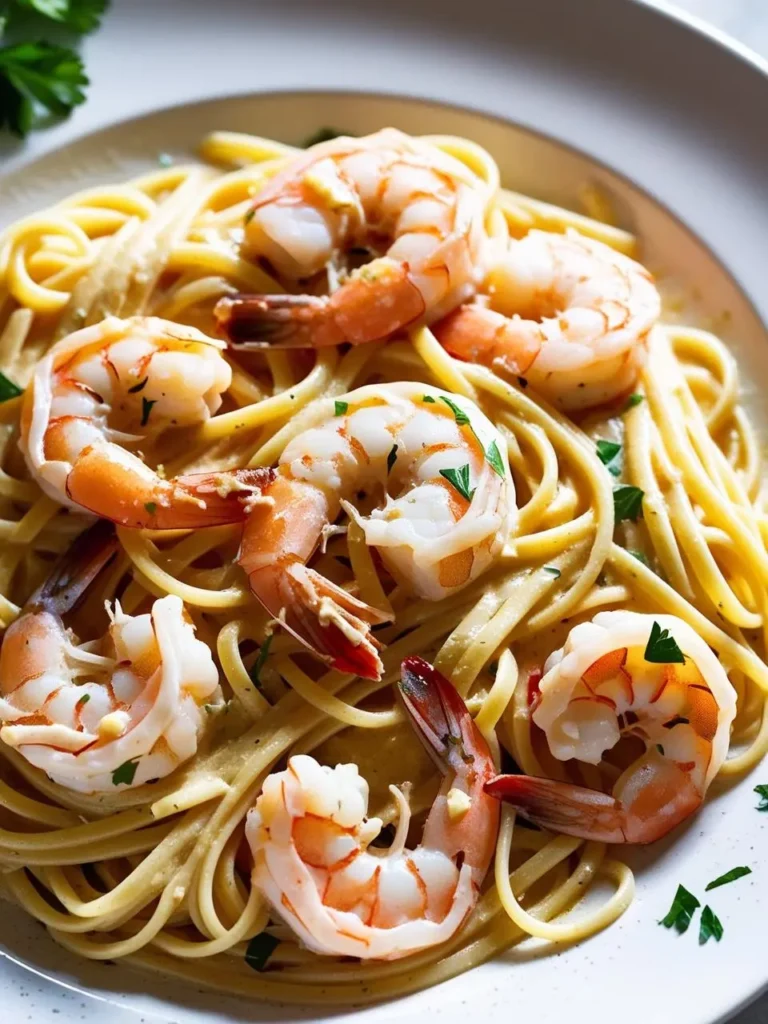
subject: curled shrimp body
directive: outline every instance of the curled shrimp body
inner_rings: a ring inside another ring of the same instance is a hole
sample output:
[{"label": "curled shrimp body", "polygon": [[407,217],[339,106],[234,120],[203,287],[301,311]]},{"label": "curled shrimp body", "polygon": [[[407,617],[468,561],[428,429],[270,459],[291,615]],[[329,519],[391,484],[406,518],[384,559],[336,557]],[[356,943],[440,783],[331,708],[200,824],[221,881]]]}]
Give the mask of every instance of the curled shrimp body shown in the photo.
[{"label": "curled shrimp body", "polygon": [[39,363],[24,399],[20,445],[32,476],[50,497],[68,507],[89,511],[124,526],[162,529],[224,524],[244,518],[243,500],[271,476],[268,470],[244,470],[229,474],[197,474],[165,480],[127,448],[153,438],[166,429],[200,425],[218,408],[231,381],[231,369],[222,354],[223,345],[194,329],[155,318],[134,317],[126,320],[111,318],[76,332],[58,342]]},{"label": "curled shrimp body", "polygon": [[532,720],[544,731],[552,756],[563,761],[573,759],[597,766],[623,736],[634,736],[645,742],[645,752],[624,770],[615,783],[611,795],[560,782],[523,776],[501,776],[487,787],[490,793],[511,803],[534,822],[568,834],[611,843],[648,843],[660,838],[699,808],[707,789],[725,759],[736,708],[736,694],[717,656],[689,625],[675,616],[618,611],[601,613],[571,631],[564,647],[548,658]]},{"label": "curled shrimp body", "polygon": [[501,373],[524,378],[532,388],[563,411],[577,411],[607,402],[630,390],[646,360],[647,336],[661,314],[660,296],[648,271],[640,264],[600,242],[582,236],[572,229],[564,235],[534,230],[520,240],[512,240],[502,260],[491,270],[487,284],[490,306],[479,303],[462,306],[434,327],[437,338],[452,355],[467,361],[484,364]]},{"label": "curled shrimp body", "polygon": [[[316,424],[289,441],[281,456],[276,477],[246,521],[239,559],[254,592],[266,609],[311,650],[339,669],[378,679],[382,668],[369,627],[388,618],[330,582],[305,564],[342,508],[361,525],[367,543],[376,547],[392,576],[407,589],[428,600],[439,600],[466,585],[494,562],[511,528],[516,510],[514,488],[507,463],[505,441],[472,401],[416,382],[364,386],[338,399],[316,403]],[[368,516],[361,516],[350,503],[362,489],[384,499]]]},{"label": "curled shrimp body", "polygon": [[232,341],[272,343],[310,347],[366,342],[385,338],[409,324],[433,321],[472,296],[484,276],[487,242],[483,219],[490,194],[483,182],[465,165],[434,146],[391,128],[364,138],[339,138],[313,147],[282,171],[257,197],[245,225],[244,251],[251,258],[266,258],[283,279],[295,285],[332,265],[336,254],[359,248],[377,254],[372,261],[352,272],[331,296],[245,296],[221,300],[217,310]]},{"label": "curled shrimp body", "polygon": [[387,851],[369,847],[382,828],[379,818],[367,818],[368,786],[353,763],[329,768],[306,756],[291,757],[287,770],[268,776],[254,809],[247,816],[246,833],[254,858],[253,882],[306,946],[319,953],[377,959],[395,959],[448,940],[460,927],[474,906],[494,851],[499,821],[499,804],[484,793],[483,786],[495,769],[486,743],[452,685],[419,657],[404,661],[400,693],[412,724],[444,775],[444,783],[427,817],[420,846],[413,850],[404,848],[409,824],[409,807],[403,794],[392,786],[401,814],[395,839]]},{"label": "curled shrimp body", "polygon": [[196,637],[179,598],[170,595],[155,601],[149,613],[129,617],[116,604],[105,637],[82,644],[62,622],[62,615],[71,610],[115,552],[117,546],[101,524],[80,537],[68,555],[7,630],[0,651],[0,739],[65,788],[87,793],[125,788],[166,776],[195,753],[208,716],[201,705],[222,703],[217,672],[209,648]]}]

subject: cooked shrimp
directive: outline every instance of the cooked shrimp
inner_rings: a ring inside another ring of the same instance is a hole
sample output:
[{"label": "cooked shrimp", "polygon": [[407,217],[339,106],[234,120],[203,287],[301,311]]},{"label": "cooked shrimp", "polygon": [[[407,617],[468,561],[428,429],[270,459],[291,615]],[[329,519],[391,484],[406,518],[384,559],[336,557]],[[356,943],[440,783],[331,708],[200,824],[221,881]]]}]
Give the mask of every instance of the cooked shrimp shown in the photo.
[{"label": "cooked shrimp", "polygon": [[485,209],[491,196],[483,182],[461,162],[431,145],[391,128],[364,138],[341,138],[314,146],[285,169],[258,196],[246,219],[244,251],[251,259],[265,258],[285,281],[295,285],[332,265],[337,253],[360,248],[378,255],[369,263],[353,271],[331,296],[293,295],[242,296],[222,299],[216,310],[233,342],[279,343],[296,347],[318,347],[349,342],[356,344],[385,338],[411,324],[432,322],[472,296],[485,274],[488,241],[484,226]]},{"label": "cooked shrimp", "polygon": [[[382,668],[369,627],[388,618],[305,565],[342,506],[361,526],[368,544],[376,547],[392,576],[407,589],[428,600],[439,600],[469,583],[493,563],[510,531],[516,507],[505,442],[484,414],[469,400],[416,382],[365,386],[338,399],[316,403],[316,425],[296,436],[282,452],[276,478],[247,519],[238,562],[249,576],[251,588],[267,610],[312,651],[341,670],[377,679]],[[360,490],[383,492],[383,502],[367,517],[362,517],[350,503]]]},{"label": "cooked shrimp", "polygon": [[675,616],[620,611],[603,613],[571,630],[565,645],[547,660],[533,720],[544,732],[553,757],[597,765],[624,735],[642,739],[646,749],[617,779],[611,795],[560,782],[523,776],[501,776],[488,786],[488,792],[513,804],[521,813],[542,826],[580,837],[612,843],[648,843],[660,838],[700,808],[707,788],[725,760],[736,707],[735,691],[716,655],[689,625]]},{"label": "cooked shrimp", "polygon": [[388,850],[369,847],[381,830],[381,819],[367,818],[368,786],[355,765],[322,766],[309,756],[298,755],[290,758],[287,770],[268,776],[256,804],[247,816],[246,833],[254,857],[253,882],[308,948],[322,954],[393,960],[448,940],[462,925],[475,904],[495,848],[499,819],[499,805],[484,793],[483,784],[493,776],[494,767],[489,748],[452,685],[421,658],[411,657],[403,661],[400,694],[412,724],[444,775],[444,783],[427,817],[420,846],[413,850],[405,849],[410,817],[406,796],[395,787],[390,787],[399,804],[400,818],[395,838]]},{"label": "cooked shrimp", "polygon": [[660,296],[647,269],[602,243],[582,236],[572,229],[564,235],[534,230],[520,240],[512,240],[503,259],[491,271],[487,282],[491,307],[478,303],[463,306],[434,327],[435,334],[450,354],[467,361],[484,364],[501,373],[524,378],[533,389],[564,411],[574,411],[602,404],[630,390],[645,362],[648,334],[660,316]]},{"label": "cooked shrimp", "polygon": [[231,369],[221,353],[225,345],[191,328],[154,318],[135,317],[125,320],[110,317],[94,326],[77,331],[56,344],[39,363],[24,400],[20,445],[31,474],[50,497],[71,508],[90,511],[123,526],[159,529],[218,525],[243,519],[248,498],[272,477],[269,470],[243,470],[230,473],[195,474],[166,481],[126,447],[156,436],[165,429],[200,425],[218,408],[231,380]]},{"label": "cooked shrimp", "polygon": [[63,787],[87,793],[125,788],[166,776],[195,753],[208,716],[201,705],[222,703],[217,671],[208,647],[198,639],[179,599],[170,595],[155,601],[149,614],[126,616],[116,602],[107,634],[98,640],[82,643],[63,624],[62,616],[74,607],[117,550],[111,525],[101,522],[82,536],[6,632],[0,651],[0,738]]}]

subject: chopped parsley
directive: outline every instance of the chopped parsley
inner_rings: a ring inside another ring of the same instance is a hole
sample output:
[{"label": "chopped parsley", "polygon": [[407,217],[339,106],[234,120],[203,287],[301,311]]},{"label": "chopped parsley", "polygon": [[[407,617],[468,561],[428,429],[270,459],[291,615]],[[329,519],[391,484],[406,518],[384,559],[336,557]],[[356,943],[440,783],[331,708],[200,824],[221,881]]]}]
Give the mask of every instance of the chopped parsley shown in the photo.
[{"label": "chopped parsley", "polygon": [[485,453],[486,460],[493,471],[503,478],[505,475],[505,467],[498,447],[496,441],[492,441]]},{"label": "chopped parsley", "polygon": [[476,489],[472,488],[470,491],[470,464],[466,464],[458,469],[452,469],[440,470],[440,475],[449,481],[453,486],[467,501],[471,501]]},{"label": "chopped parsley", "polygon": [[135,760],[130,760],[125,762],[112,772],[112,783],[117,786],[121,784],[132,785],[138,765],[138,759]]},{"label": "chopped parsley", "polygon": [[250,208],[246,213],[244,217],[244,225],[248,225],[254,217],[256,212],[255,208]]},{"label": "chopped parsley", "polygon": [[0,127],[8,127],[14,134],[23,137],[47,116],[64,117],[76,106],[85,101],[84,87],[88,84],[82,61],[74,50],[40,41],[30,41],[0,48]]},{"label": "chopped parsley", "polygon": [[20,396],[24,390],[20,388],[3,373],[0,371],[0,403],[4,402],[11,399]]},{"label": "chopped parsley", "polygon": [[90,32],[99,27],[100,21],[108,5],[109,0],[15,0],[16,5],[20,8],[30,9],[42,16],[62,24],[68,29],[79,34],[84,34]]},{"label": "chopped parsley", "polygon": [[621,475],[623,462],[622,453],[623,446],[620,443],[599,439],[596,444],[597,455],[600,460],[605,466],[611,475],[618,477]]},{"label": "chopped parsley", "polygon": [[640,393],[632,393],[628,398],[623,410],[621,411],[625,412],[641,403],[644,399],[644,395]]},{"label": "chopped parsley", "polygon": [[348,410],[348,403],[337,399],[334,403],[334,415],[339,416],[344,415]]},{"label": "chopped parsley", "polygon": [[669,912],[658,924],[668,928],[675,928],[679,934],[683,934],[688,928],[696,909],[700,907],[700,903],[696,897],[682,886],[679,885]]},{"label": "chopped parsley", "polygon": [[435,404],[435,398],[429,395],[425,395],[421,398],[423,403],[431,404]]},{"label": "chopped parsley", "polygon": [[156,502],[146,502],[143,507],[150,516],[154,516],[156,512],[157,506]]},{"label": "chopped parsley", "polygon": [[279,944],[279,940],[266,932],[262,932],[251,939],[248,944],[245,955],[245,962],[254,970],[260,972],[264,970],[267,964],[269,959]]},{"label": "chopped parsley", "polygon": [[621,485],[614,487],[613,491],[614,513],[615,522],[618,523],[628,519],[634,522],[644,514],[642,508],[644,493],[640,488],[629,485]]},{"label": "chopped parsley", "polygon": [[652,625],[650,635],[643,655],[646,662],[660,664],[685,664],[685,656],[674,639],[670,634],[668,629],[662,629],[658,622],[654,621]]},{"label": "chopped parsley", "polygon": [[752,873],[751,869],[746,866],[737,866],[714,880],[705,886],[705,891],[709,891],[732,882],[748,875]]},{"label": "chopped parsley", "polygon": [[700,922],[699,944],[704,945],[712,936],[718,943],[721,939],[723,934],[723,926],[719,919],[707,904],[703,909]]},{"label": "chopped parsley", "polygon": [[142,391],[146,385],[148,381],[148,376],[142,380],[132,387],[128,389],[128,393],[133,394],[138,393]]},{"label": "chopped parsley", "polygon": [[145,398],[142,398],[142,410],[141,425],[142,427],[147,425],[152,408],[156,404],[156,400],[149,400]]},{"label": "chopped parsley", "polygon": [[80,707],[86,704],[90,699],[90,694],[86,693],[80,697],[76,703],[76,707]]},{"label": "chopped parsley", "polygon": [[320,143],[330,141],[340,136],[349,134],[332,127],[327,126],[320,128],[306,138],[300,144],[302,148],[309,148]]},{"label": "chopped parsley", "polygon": [[387,460],[387,472],[390,473],[397,459],[398,444],[394,444],[388,455]]},{"label": "chopped parsley", "polygon": [[561,571],[557,568],[553,566],[544,566],[543,569],[546,572],[550,574],[555,578],[559,578],[561,575]]},{"label": "chopped parsley", "polygon": [[269,655],[269,652],[273,638],[273,634],[269,634],[265,639],[260,648],[257,657],[248,673],[251,680],[258,690],[261,688],[260,676]]},{"label": "chopped parsley", "polygon": [[454,415],[457,425],[468,425],[470,422],[468,415],[451,399],[443,394],[438,397],[450,408]]},{"label": "chopped parsley", "polygon": [[628,549],[628,553],[643,564],[645,566],[650,569],[651,568],[649,560],[647,556],[642,551],[634,549]]},{"label": "chopped parsley", "polygon": [[760,784],[754,787],[754,792],[760,796],[762,802],[755,808],[761,811],[768,811],[768,785],[764,784]]}]

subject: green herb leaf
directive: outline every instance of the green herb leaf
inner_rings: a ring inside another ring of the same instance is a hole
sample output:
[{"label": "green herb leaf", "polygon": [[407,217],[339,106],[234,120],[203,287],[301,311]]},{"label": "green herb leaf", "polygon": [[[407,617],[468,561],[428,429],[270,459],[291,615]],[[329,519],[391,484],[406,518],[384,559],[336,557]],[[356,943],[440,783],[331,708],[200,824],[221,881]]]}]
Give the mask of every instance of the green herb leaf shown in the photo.
[{"label": "green herb leaf", "polygon": [[148,381],[148,376],[142,380],[135,385],[128,389],[128,393],[134,394],[142,391],[146,385]]},{"label": "green herb leaf", "polygon": [[626,403],[622,412],[625,412],[641,403],[644,399],[644,395],[637,393],[632,393],[629,397]]},{"label": "green herb leaf", "polygon": [[138,759],[130,760],[125,762],[112,772],[112,781],[113,785],[118,785],[122,784],[131,785],[134,779],[138,765]]},{"label": "green herb leaf", "polygon": [[662,664],[685,664],[685,656],[674,639],[670,634],[668,629],[662,629],[657,621],[654,620],[644,654],[644,660],[651,663]]},{"label": "green herb leaf", "polygon": [[149,400],[145,398],[142,398],[142,410],[141,425],[142,427],[147,425],[151,411],[157,400]]},{"label": "green herb leaf", "polygon": [[348,403],[343,401],[336,400],[334,403],[335,416],[340,416],[345,414],[348,410]]},{"label": "green herb leaf", "polygon": [[321,127],[309,136],[300,144],[302,148],[308,148],[323,142],[330,141],[343,135],[350,135],[348,133],[332,127]]},{"label": "green herb leaf", "polygon": [[0,403],[4,402],[11,399],[19,396],[23,394],[23,390],[1,372],[0,373]]},{"label": "green herb leaf", "polygon": [[80,707],[86,704],[90,699],[90,693],[85,693],[80,697],[76,703],[76,707]]},{"label": "green herb leaf", "polygon": [[704,891],[710,891],[721,886],[728,884],[752,873],[751,868],[744,866],[738,866],[720,876],[706,886]]},{"label": "green herb leaf", "polygon": [[148,502],[144,504],[145,511],[151,516],[154,516],[156,512],[157,506],[156,502]]},{"label": "green herb leaf", "polygon": [[423,403],[430,404],[435,404],[435,398],[429,395],[424,395],[422,398]]},{"label": "green herb leaf", "polygon": [[394,444],[388,455],[387,460],[387,472],[390,473],[396,461],[397,457],[398,445]]},{"label": "green herb leaf", "polygon": [[470,490],[470,467],[468,463],[458,469],[452,469],[440,470],[440,475],[449,481],[454,487],[467,501],[471,501],[475,490],[474,488]]},{"label": "green herb leaf", "polygon": [[645,554],[642,551],[634,549],[628,549],[628,553],[648,568],[651,568],[649,560]]},{"label": "green herb leaf", "polygon": [[761,811],[768,811],[768,785],[764,784],[760,784],[754,787],[754,792],[760,796],[762,802],[755,808]]},{"label": "green herb leaf", "polygon": [[85,100],[84,88],[88,83],[80,57],[72,50],[43,42],[28,42],[0,48],[0,128],[6,127],[23,138],[46,114],[63,118]]},{"label": "green herb leaf", "polygon": [[81,34],[89,33],[99,26],[102,16],[107,8],[109,0],[14,0],[18,7],[33,10],[44,17],[61,23],[74,32]]},{"label": "green herb leaf", "polygon": [[657,744],[656,743],[655,748],[659,754],[663,757],[665,753],[664,748],[661,744]]},{"label": "green herb leaf", "polygon": [[561,576],[561,571],[557,568],[553,566],[544,566],[543,569],[546,572],[552,575],[553,577],[558,578]]},{"label": "green herb leaf", "polygon": [[249,676],[254,685],[259,689],[261,688],[260,674],[263,669],[269,655],[269,651],[273,640],[273,634],[269,634],[265,639],[261,646],[258,654],[249,672]]},{"label": "green herb leaf", "polygon": [[456,423],[459,425],[468,425],[470,422],[468,415],[451,399],[443,394],[438,397],[450,408],[454,415]]},{"label": "green herb leaf", "polygon": [[255,208],[250,208],[246,213],[244,217],[244,225],[248,225],[254,217],[256,212]]},{"label": "green herb leaf", "polygon": [[248,944],[245,955],[245,962],[254,970],[260,972],[264,970],[270,957],[279,944],[279,940],[265,932],[262,932],[251,939]]},{"label": "green herb leaf", "polygon": [[623,462],[622,453],[622,444],[601,439],[596,442],[597,453],[600,460],[606,467],[613,476],[618,477],[621,475]]},{"label": "green herb leaf", "polygon": [[679,885],[670,909],[666,916],[658,923],[667,928],[674,928],[681,934],[688,930],[693,915],[700,904],[696,897],[681,885]]},{"label": "green herb leaf", "polygon": [[498,447],[496,441],[492,441],[485,453],[485,457],[488,463],[494,472],[504,479],[505,473],[505,467]]},{"label": "green herb leaf", "polygon": [[618,485],[613,489],[614,511],[615,522],[618,523],[628,519],[634,522],[643,514],[642,506],[644,493],[640,488],[629,485]]},{"label": "green herb leaf", "polygon": [[700,922],[699,944],[704,945],[712,936],[718,943],[721,939],[723,934],[723,926],[719,919],[707,904],[703,909]]}]

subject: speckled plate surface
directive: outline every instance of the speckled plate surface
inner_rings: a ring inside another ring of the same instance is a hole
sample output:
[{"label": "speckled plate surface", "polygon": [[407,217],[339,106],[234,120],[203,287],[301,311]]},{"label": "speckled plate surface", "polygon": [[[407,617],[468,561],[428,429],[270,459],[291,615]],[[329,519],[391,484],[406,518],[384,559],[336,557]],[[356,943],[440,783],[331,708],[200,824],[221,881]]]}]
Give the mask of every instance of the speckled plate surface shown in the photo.
[{"label": "speckled plate surface", "polygon": [[[767,76],[759,64],[669,16],[629,0],[461,0],[388,0],[387,4],[334,0],[272,3],[229,0],[117,0],[103,30],[87,44],[92,99],[71,121],[22,147],[0,143],[0,225],[94,181],[117,180],[154,164],[158,151],[190,152],[201,134],[215,128],[252,131],[294,142],[324,123],[361,133],[391,123],[412,132],[454,132],[470,136],[493,151],[510,187],[573,206],[584,182],[597,182],[612,195],[625,223],[642,237],[646,261],[661,275],[672,279],[703,321],[716,322],[740,359],[747,398],[763,426],[768,291],[764,285],[768,223]],[[728,1016],[768,984],[768,963],[761,936],[768,907],[767,816],[757,813],[752,786],[768,779],[768,765],[729,789],[715,784],[704,812],[672,838],[635,858],[639,897],[619,923],[586,943],[551,954],[536,942],[428,992],[354,1014],[356,1021],[417,1023],[427,1013],[445,1024],[458,1024],[470,1014],[485,1021],[591,1024],[711,1024]],[[317,1019],[318,1014],[225,999],[121,966],[81,962],[63,952],[20,912],[4,905],[0,923],[0,1004],[7,1019],[136,1023],[142,1019],[204,1024],[225,1021]],[[716,909],[725,926],[724,940],[699,948],[693,930],[681,938],[656,926],[680,882],[699,892],[708,880],[742,862],[754,868],[752,876],[719,891]],[[323,1019],[340,1021],[352,1015],[326,1011]]]}]

